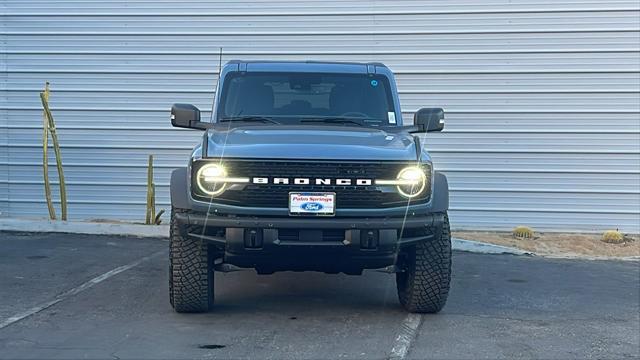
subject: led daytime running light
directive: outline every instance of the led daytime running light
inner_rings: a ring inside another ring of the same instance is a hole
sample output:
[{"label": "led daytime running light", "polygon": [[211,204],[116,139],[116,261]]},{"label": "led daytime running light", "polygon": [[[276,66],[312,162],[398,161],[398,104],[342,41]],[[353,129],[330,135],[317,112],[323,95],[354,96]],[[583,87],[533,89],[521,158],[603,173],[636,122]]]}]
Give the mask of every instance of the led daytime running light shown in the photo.
[{"label": "led daytime running light", "polygon": [[[222,193],[226,188],[226,182],[217,180],[226,178],[227,173],[225,169],[222,165],[216,164],[206,164],[199,169],[196,174],[196,181],[198,186],[201,191],[208,195],[212,196],[216,196]],[[214,186],[221,183],[221,186],[213,191],[209,190],[208,187],[204,186],[203,181],[210,184],[214,184]]]},{"label": "led daytime running light", "polygon": [[[418,196],[425,190],[427,181],[426,175],[423,169],[419,167],[415,166],[411,166],[403,169],[398,173],[396,181],[404,183],[402,184],[397,184],[397,191],[403,196],[410,199]],[[411,186],[411,192],[406,192],[403,186]]]}]

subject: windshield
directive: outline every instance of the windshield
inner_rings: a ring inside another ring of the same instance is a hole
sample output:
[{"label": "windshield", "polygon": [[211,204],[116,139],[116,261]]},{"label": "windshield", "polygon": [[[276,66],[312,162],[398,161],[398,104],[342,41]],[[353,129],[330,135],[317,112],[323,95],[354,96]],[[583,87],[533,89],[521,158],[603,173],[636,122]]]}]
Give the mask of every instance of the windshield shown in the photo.
[{"label": "windshield", "polygon": [[257,121],[290,124],[311,122],[326,123],[341,123],[349,125],[378,126],[395,125],[396,119],[388,78],[380,75],[355,74],[300,73],[272,72],[274,73],[233,73],[225,79],[218,112],[218,121]]}]

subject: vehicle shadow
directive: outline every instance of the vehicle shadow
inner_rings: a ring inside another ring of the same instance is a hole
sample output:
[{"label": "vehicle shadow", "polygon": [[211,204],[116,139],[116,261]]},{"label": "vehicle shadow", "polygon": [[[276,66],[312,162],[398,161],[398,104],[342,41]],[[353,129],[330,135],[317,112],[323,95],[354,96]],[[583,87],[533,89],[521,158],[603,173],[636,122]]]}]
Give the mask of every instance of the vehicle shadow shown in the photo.
[{"label": "vehicle shadow", "polygon": [[361,276],[338,274],[326,274],[314,272],[283,272],[270,275],[257,275],[253,270],[223,274],[216,273],[214,313],[250,312],[255,311],[280,312],[284,309],[289,312],[304,313],[308,311],[317,314],[318,309],[329,311],[338,309],[363,312],[380,311],[403,312],[397,300],[394,275],[370,271],[366,272]]}]

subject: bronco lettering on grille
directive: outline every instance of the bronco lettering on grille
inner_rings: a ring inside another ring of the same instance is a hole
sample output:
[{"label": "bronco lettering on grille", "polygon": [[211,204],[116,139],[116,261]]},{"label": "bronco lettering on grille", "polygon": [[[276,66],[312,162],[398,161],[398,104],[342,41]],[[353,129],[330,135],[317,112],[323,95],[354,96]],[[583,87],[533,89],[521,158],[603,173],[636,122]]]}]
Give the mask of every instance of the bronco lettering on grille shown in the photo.
[{"label": "bronco lettering on grille", "polygon": [[272,178],[264,177],[252,177],[252,184],[263,184],[286,185],[292,184],[299,185],[308,185],[312,184],[317,185],[326,185],[349,186],[355,185],[358,186],[371,186],[374,180],[370,179],[354,179],[342,178],[338,179],[324,178],[284,178],[276,177]]}]

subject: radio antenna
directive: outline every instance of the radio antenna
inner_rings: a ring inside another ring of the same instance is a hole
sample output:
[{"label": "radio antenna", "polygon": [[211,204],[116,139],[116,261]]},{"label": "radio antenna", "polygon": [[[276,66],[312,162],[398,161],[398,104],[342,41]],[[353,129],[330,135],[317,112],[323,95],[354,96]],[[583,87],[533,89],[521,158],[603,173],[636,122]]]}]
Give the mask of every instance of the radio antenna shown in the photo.
[{"label": "radio antenna", "polygon": [[220,81],[222,68],[222,62],[223,48],[221,47],[220,46],[219,51],[218,77],[217,81],[213,98],[212,102],[211,111],[210,122],[214,121],[213,120],[213,116],[215,104],[215,100],[218,95],[218,90],[220,85]]}]

